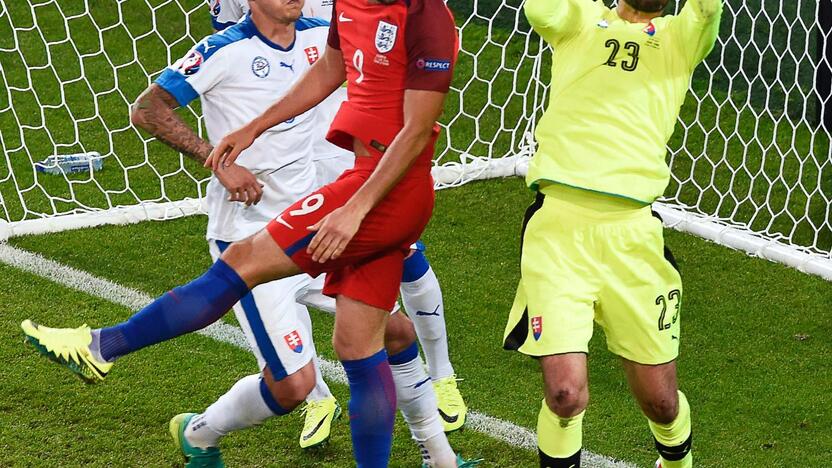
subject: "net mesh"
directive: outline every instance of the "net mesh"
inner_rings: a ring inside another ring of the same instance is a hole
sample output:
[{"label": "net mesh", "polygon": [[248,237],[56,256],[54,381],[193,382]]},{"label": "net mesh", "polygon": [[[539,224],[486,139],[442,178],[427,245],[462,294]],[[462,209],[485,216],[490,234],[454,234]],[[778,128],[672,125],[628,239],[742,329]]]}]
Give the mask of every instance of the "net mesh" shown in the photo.
[{"label": "net mesh", "polygon": [[[132,127],[129,121],[129,105],[166,65],[183,55],[193,44],[212,31],[205,0],[136,0],[112,2],[30,0],[0,3],[0,149],[0,223],[46,218],[153,202],[166,202],[201,197],[208,172]],[[682,110],[679,126],[669,146],[672,180],[664,201],[680,210],[705,215],[827,259],[832,249],[832,169],[828,133],[819,126],[818,115],[828,98],[815,91],[816,70],[832,65],[817,53],[832,36],[818,24],[818,0],[727,0],[718,46],[692,79],[692,92]],[[544,106],[551,58],[522,15],[521,0],[449,0],[459,24],[462,48],[452,92],[443,119],[446,129],[436,160],[438,181],[443,186],[460,185],[477,178],[512,174],[533,149],[531,131]],[[47,175],[36,172],[33,164],[51,155],[94,151],[104,155],[104,169],[91,174]],[[198,103],[181,112],[187,121],[200,128]]]}]

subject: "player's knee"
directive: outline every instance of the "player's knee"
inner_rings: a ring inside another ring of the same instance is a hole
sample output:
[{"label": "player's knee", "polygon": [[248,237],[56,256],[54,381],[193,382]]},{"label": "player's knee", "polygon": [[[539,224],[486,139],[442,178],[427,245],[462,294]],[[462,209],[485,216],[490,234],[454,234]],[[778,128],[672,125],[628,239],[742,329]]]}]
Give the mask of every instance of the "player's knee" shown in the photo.
[{"label": "player's knee", "polygon": [[555,384],[552,388],[547,389],[545,397],[547,405],[551,411],[561,417],[567,418],[577,415],[587,407],[589,395],[587,387],[578,383],[566,382]]},{"label": "player's knee", "polygon": [[268,388],[271,395],[280,406],[288,412],[300,405],[306,398],[313,389],[315,385],[315,378],[314,369],[310,372],[305,372],[301,370],[279,381],[267,381]]},{"label": "player's knee", "polygon": [[227,264],[239,272],[239,269],[245,265],[248,257],[250,257],[253,250],[252,242],[252,238],[250,237],[240,241],[234,242],[229,245],[222,254],[220,258]]},{"label": "player's knee", "polygon": [[385,348],[390,356],[396,355],[409,347],[416,341],[417,337],[413,323],[408,317],[400,312],[398,312],[389,319],[386,326],[385,335]]},{"label": "player's knee", "polygon": [[678,396],[675,392],[664,395],[660,395],[641,402],[641,406],[645,416],[655,423],[662,424],[670,424],[676,419],[679,410],[678,405]]}]

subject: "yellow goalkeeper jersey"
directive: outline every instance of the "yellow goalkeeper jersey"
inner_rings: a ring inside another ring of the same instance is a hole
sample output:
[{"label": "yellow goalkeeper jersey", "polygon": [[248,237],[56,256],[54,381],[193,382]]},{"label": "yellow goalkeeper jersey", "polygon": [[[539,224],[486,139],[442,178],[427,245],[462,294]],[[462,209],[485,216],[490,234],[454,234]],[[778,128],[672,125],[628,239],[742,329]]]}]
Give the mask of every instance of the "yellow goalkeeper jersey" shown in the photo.
[{"label": "yellow goalkeeper jersey", "polygon": [[695,68],[712,50],[717,37],[722,8],[722,0],[688,0],[679,15],[656,18],[649,24],[627,23],[599,0],[526,0],[525,13],[531,25],[554,49],[549,104],[536,129],[538,149],[530,164],[527,181],[533,190],[542,183],[553,182],[648,203],[661,196],[668,184],[670,172],[666,160],[666,146],[672,134]]}]

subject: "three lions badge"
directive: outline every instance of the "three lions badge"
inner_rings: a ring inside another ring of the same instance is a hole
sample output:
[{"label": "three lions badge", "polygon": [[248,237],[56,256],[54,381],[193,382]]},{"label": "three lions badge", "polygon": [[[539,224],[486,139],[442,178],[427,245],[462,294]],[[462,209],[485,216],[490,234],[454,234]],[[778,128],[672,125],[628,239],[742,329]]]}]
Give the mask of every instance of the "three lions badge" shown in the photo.
[{"label": "three lions badge", "polygon": [[378,53],[385,54],[391,51],[394,47],[397,35],[398,26],[382,20],[383,21],[379,21],[378,27],[376,32],[375,43]]}]

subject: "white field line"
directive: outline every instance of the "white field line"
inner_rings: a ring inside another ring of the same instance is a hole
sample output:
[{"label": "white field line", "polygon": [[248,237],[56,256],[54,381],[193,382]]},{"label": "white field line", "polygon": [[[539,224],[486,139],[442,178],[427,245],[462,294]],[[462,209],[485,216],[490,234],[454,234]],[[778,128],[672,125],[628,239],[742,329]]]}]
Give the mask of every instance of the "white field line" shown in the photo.
[{"label": "white field line", "polygon": [[[0,261],[12,266],[90,295],[98,297],[133,310],[139,309],[153,300],[149,295],[40,256],[40,255],[13,247],[5,243],[0,243]],[[526,428],[474,411],[469,411],[466,427],[513,446],[529,450],[537,450],[536,437],[534,432]],[[197,333],[250,351],[250,347],[241,329],[232,325],[221,322],[216,322]],[[635,468],[633,465],[584,450],[583,454],[582,465],[589,468]],[[347,385],[346,375],[340,363],[320,358],[321,371],[327,380]]]}]

